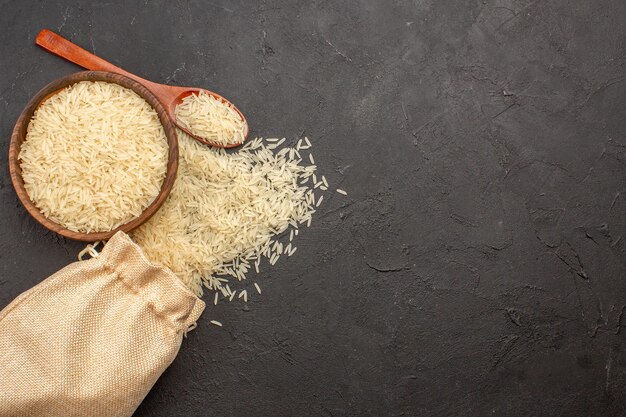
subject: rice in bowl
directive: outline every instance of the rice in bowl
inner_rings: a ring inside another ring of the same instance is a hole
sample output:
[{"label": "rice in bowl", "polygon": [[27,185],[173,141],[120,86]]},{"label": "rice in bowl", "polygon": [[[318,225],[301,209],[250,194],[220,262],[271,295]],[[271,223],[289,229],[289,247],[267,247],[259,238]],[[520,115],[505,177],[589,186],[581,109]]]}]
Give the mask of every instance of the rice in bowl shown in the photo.
[{"label": "rice in bowl", "polygon": [[81,81],[61,90],[41,103],[28,125],[26,137],[18,157],[25,189],[33,203],[46,218],[72,231],[85,233],[110,231],[136,218],[152,203],[159,193],[167,168],[168,146],[166,134],[155,110],[135,92],[118,84],[99,81]]}]

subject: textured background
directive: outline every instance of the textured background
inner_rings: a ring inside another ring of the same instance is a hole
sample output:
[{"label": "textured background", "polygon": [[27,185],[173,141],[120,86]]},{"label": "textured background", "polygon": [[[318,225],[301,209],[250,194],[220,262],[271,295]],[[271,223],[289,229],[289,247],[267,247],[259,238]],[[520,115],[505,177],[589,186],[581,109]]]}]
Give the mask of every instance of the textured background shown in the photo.
[{"label": "textured background", "polygon": [[[81,245],[46,232],[25,214],[11,187],[6,164],[9,137],[15,120],[30,96],[50,81],[78,68],[38,49],[32,42],[39,29],[48,27],[130,71],[159,82],[207,87],[227,96],[248,116],[253,135],[285,136],[294,142],[303,132],[314,140],[316,161],[333,185],[349,190],[349,197],[328,196],[309,230],[300,234],[298,253],[255,278],[265,291],[248,302],[209,306],[198,327],[185,342],[179,356],[136,412],[136,416],[488,416],[620,416],[626,412],[626,4],[623,0],[530,0],[300,1],[143,1],[2,1],[0,48],[0,307],[74,259]],[[211,318],[225,322],[223,330],[208,324]]]}]

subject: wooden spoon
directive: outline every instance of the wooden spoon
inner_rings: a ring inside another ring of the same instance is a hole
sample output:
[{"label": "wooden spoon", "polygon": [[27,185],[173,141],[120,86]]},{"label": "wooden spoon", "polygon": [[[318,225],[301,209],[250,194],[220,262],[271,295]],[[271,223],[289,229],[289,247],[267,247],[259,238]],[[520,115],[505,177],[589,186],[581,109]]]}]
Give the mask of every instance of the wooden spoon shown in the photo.
[{"label": "wooden spoon", "polygon": [[239,109],[223,97],[215,93],[201,88],[172,86],[155,83],[137,76],[122,69],[87,51],[50,30],[44,29],[36,36],[35,43],[45,49],[61,57],[87,69],[98,71],[106,71],[124,75],[139,82],[152,92],[165,108],[168,115],[177,127],[198,141],[215,147],[230,148],[240,146],[240,143],[225,145],[218,144],[194,134],[180,124],[177,120],[175,112],[176,106],[181,103],[184,98],[192,94],[197,94],[204,92],[227,104],[231,105],[245,123],[244,140],[248,137],[249,129],[246,119]]}]

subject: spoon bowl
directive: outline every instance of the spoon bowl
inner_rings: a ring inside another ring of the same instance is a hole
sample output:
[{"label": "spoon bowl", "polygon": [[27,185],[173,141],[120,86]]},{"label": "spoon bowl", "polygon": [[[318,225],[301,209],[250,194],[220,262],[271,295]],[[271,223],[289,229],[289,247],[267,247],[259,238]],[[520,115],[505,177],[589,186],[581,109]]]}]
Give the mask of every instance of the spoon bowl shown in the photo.
[{"label": "spoon bowl", "polygon": [[216,144],[192,133],[190,130],[184,127],[177,121],[175,109],[179,105],[180,105],[185,98],[194,94],[198,95],[202,92],[211,96],[225,104],[230,105],[245,123],[244,140],[247,139],[249,132],[249,127],[244,115],[239,109],[222,96],[218,94],[205,89],[190,87],[176,87],[184,90],[172,101],[170,106],[168,109],[168,113],[178,128],[197,140],[208,145],[220,147],[228,149],[237,147],[242,145],[242,143],[236,143],[224,145],[222,144]]},{"label": "spoon bowl", "polygon": [[248,138],[249,126],[243,113],[227,99],[218,94],[208,90],[194,87],[188,87],[172,86],[153,82],[142,78],[126,71],[87,51],[50,30],[42,29],[35,39],[35,43],[50,52],[87,69],[97,71],[106,71],[123,75],[136,81],[143,85],[154,94],[164,107],[169,117],[178,128],[200,142],[214,147],[229,148],[240,146],[244,142],[226,145],[218,144],[194,134],[178,122],[175,110],[185,97],[202,92],[210,95],[233,108],[245,124],[244,141]]}]

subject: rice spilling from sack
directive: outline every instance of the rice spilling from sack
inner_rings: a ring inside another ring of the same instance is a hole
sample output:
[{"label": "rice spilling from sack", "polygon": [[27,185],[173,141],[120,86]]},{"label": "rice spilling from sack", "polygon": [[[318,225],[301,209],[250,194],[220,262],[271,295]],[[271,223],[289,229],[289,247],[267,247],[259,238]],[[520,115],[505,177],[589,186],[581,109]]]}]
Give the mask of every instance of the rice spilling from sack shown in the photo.
[{"label": "rice spilling from sack", "polygon": [[179,123],[195,135],[217,144],[225,146],[240,144],[244,142],[245,138],[246,124],[237,111],[228,103],[224,103],[220,99],[202,91],[198,94],[192,94],[184,98],[181,104],[177,105],[175,111],[178,124]]},{"label": "rice spilling from sack", "polygon": [[35,205],[50,220],[76,232],[100,232],[109,231],[137,217],[157,197],[166,173],[168,147],[166,135],[155,110],[141,97],[133,91],[114,83],[83,81],[65,88],[42,103],[28,125],[26,139],[21,148],[19,159],[26,191]]},{"label": "rice spilling from sack", "polygon": [[[317,166],[304,164],[302,155],[311,146],[308,139],[299,141],[297,146],[277,149],[285,140],[257,138],[247,143],[235,153],[228,153],[222,149],[214,149],[201,144],[179,131],[180,162],[177,179],[168,200],[150,220],[133,232],[133,237],[152,261],[169,268],[197,295],[201,297],[203,285],[216,293],[214,303],[220,298],[248,300],[248,292],[244,290],[237,294],[229,285],[231,277],[241,282],[252,268],[258,272],[263,257],[273,266],[281,256],[291,256],[296,250],[291,241],[298,235],[298,225],[309,225],[316,210],[316,199],[314,188],[325,187],[326,179],[314,182]],[[279,242],[278,235],[283,234],[289,237],[289,243]],[[261,287],[255,286],[258,293]]]}]

